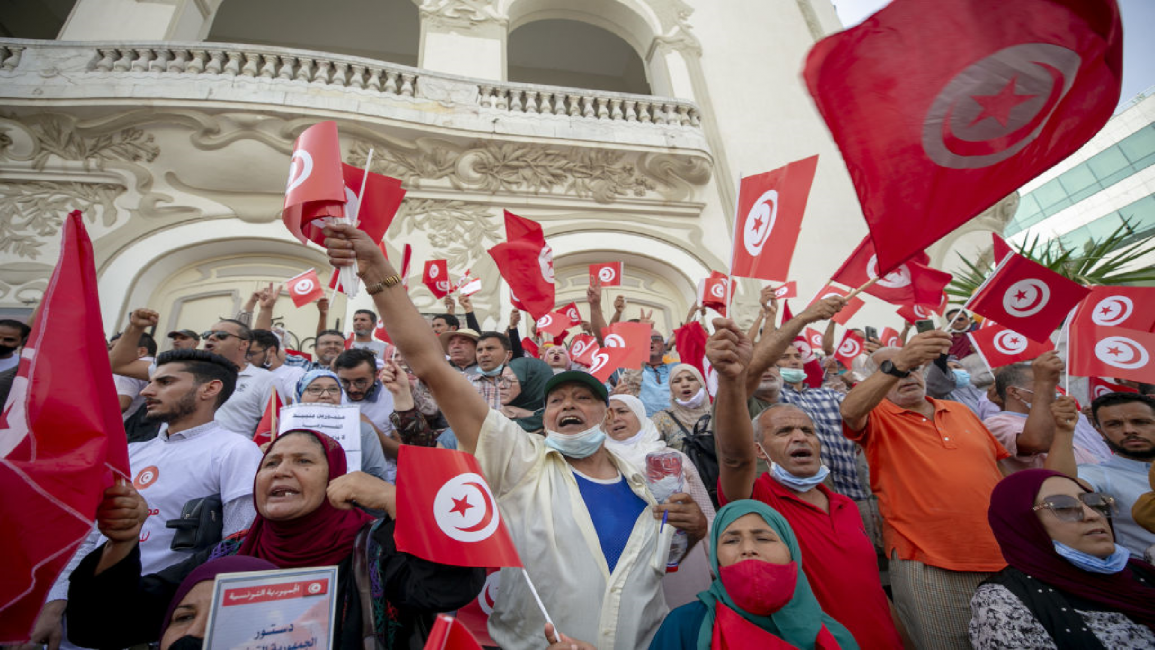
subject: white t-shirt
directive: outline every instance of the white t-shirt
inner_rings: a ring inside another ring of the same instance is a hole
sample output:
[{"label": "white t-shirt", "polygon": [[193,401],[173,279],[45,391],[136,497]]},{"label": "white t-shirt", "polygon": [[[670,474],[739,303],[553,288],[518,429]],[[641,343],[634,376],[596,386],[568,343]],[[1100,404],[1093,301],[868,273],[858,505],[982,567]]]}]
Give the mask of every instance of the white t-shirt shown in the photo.
[{"label": "white t-shirt", "polygon": [[387,348],[387,344],[383,341],[374,339],[370,341],[364,342],[354,341],[351,347],[354,349],[366,349],[370,350],[380,359],[382,358]]},{"label": "white t-shirt", "polygon": [[[376,428],[386,435],[392,438],[394,428],[389,416],[394,410],[392,394],[383,386],[377,386],[378,395],[376,403],[365,400],[361,401],[352,401],[345,398],[344,403],[356,405],[360,408],[361,413],[371,421]],[[396,460],[384,457],[385,465],[386,480],[391,483],[395,481],[396,473]]]},{"label": "white t-shirt", "polygon": [[18,365],[21,356],[19,350],[12,352],[10,357],[0,359],[0,372],[6,371]]},{"label": "white t-shirt", "polygon": [[299,380],[306,372],[304,368],[296,366],[291,366],[282,364],[282,365],[270,371],[273,375],[276,388],[281,398],[283,404],[287,404],[296,402],[296,387]]},{"label": "white t-shirt", "polygon": [[251,440],[265,410],[274,381],[274,376],[270,371],[259,368],[251,364],[247,364],[238,375],[235,391],[229,398],[216,412],[215,420],[221,427],[247,437]]},{"label": "white t-shirt", "polygon": [[[132,401],[127,409],[122,412],[122,419],[125,421],[135,413],[144,403],[144,398],[140,396],[140,392],[148,385],[148,381],[121,375],[114,374],[113,377],[118,396],[123,396],[130,397]],[[155,358],[146,355],[138,360],[147,361],[151,364],[155,363]]]}]

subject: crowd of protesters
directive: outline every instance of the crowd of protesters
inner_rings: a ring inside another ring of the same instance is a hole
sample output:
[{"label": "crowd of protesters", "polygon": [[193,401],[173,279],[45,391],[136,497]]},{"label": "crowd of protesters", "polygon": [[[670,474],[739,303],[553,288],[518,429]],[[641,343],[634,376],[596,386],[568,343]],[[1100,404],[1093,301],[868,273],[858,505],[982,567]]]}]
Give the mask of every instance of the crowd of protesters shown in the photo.
[{"label": "crowd of protesters", "polygon": [[[1056,352],[989,371],[975,355],[965,334],[975,323],[964,311],[948,312],[948,328],[903,335],[897,348],[867,337],[864,354],[847,368],[828,353],[811,360],[795,341],[807,326],[828,321],[846,305],[838,295],[822,299],[779,325],[773,291],[763,291],[758,322],[746,331],[725,318],[708,322],[707,376],[655,329],[645,363],[601,381],[575,361],[567,346],[520,329],[521,314],[514,310],[504,331],[482,331],[468,297],[429,319],[414,307],[396,271],[364,232],[330,225],[326,244],[334,266],[354,266],[377,310],[357,310],[351,336],[331,328],[324,300],[311,356],[287,350],[273,314],[279,292],[271,287],[255,293],[240,314],[214,322],[207,331],[173,330],[162,353],[152,334],[160,315],[138,308],[108,348],[129,445],[132,481],[106,490],[93,531],[52,590],[32,636],[50,647],[127,648],[156,642],[162,648],[202,647],[211,580],[223,572],[338,565],[340,579],[334,647],[420,648],[435,614],[465,607],[482,589],[485,570],[433,563],[397,550],[393,537],[400,446],[448,447],[475,455],[552,625],[521,575],[504,568],[487,632],[500,648],[1142,648],[1155,648],[1155,473],[1155,390],[1140,383],[1080,405],[1058,390],[1065,365]],[[354,404],[360,409],[362,466],[351,469],[335,440],[315,431],[293,430],[258,446],[253,437],[273,393],[284,403]],[[10,384],[27,326],[0,320],[0,389]],[[218,527],[185,529],[165,524],[193,507],[219,510]],[[599,339],[605,320],[596,279],[588,295],[586,330]],[[673,489],[647,475],[651,458],[676,459]],[[619,295],[610,322],[626,318],[627,304]],[[391,343],[373,337],[379,317]],[[529,355],[523,337],[540,346],[538,356]]]}]

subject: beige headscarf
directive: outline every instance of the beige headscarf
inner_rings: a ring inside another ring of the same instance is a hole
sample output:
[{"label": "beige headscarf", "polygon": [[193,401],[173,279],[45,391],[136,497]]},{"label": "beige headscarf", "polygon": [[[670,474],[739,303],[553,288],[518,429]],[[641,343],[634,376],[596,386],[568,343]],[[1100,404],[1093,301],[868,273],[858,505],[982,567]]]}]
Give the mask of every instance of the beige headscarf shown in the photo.
[{"label": "beige headscarf", "polygon": [[[706,383],[701,373],[694,366],[687,364],[678,364],[672,368],[669,377],[669,382],[671,395],[670,410],[676,419],[680,421],[686,429],[691,430],[701,417],[711,412],[711,405],[706,387]],[[700,384],[701,390],[695,399],[700,398],[700,402],[693,405],[682,405],[673,394],[674,380],[683,372],[690,372]]]}]

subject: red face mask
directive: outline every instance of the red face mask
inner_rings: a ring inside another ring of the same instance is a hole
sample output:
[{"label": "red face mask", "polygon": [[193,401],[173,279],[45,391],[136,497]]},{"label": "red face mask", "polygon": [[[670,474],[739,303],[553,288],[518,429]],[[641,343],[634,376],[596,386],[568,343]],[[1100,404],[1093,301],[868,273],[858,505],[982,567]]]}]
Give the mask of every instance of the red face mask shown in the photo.
[{"label": "red face mask", "polygon": [[750,614],[761,616],[768,616],[784,607],[793,597],[797,581],[798,568],[795,562],[784,564],[775,564],[755,559],[748,559],[720,568],[720,577],[727,592],[737,606]]}]

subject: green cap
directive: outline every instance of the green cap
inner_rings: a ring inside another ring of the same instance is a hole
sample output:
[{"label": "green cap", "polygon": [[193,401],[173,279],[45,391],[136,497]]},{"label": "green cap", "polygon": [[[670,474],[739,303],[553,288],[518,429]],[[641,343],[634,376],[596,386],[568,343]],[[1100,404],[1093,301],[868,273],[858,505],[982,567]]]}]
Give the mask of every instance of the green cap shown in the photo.
[{"label": "green cap", "polygon": [[544,391],[544,395],[548,399],[549,394],[556,388],[568,383],[579,383],[588,387],[595,395],[608,404],[608,392],[604,384],[587,372],[575,370],[561,372],[555,375],[547,381]]}]

